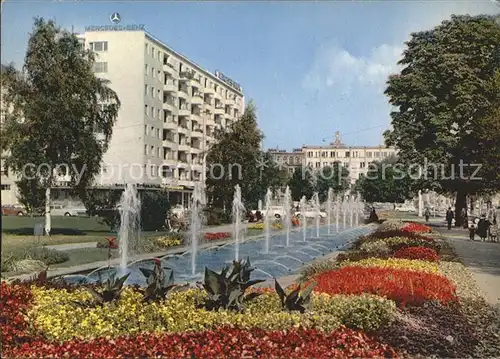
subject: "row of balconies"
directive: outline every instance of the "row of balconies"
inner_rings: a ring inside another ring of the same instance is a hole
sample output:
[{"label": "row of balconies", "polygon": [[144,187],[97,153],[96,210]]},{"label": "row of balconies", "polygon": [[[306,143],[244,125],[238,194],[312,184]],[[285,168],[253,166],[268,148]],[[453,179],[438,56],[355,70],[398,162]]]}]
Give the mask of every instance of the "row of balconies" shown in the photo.
[{"label": "row of balconies", "polygon": [[[241,106],[242,102],[241,97],[238,97],[238,100],[232,97],[236,95],[230,94],[227,99],[222,95],[221,91],[217,91],[212,87],[206,87],[201,83],[199,79],[195,77],[193,71],[185,71],[179,72],[175,67],[167,61],[163,67],[164,72],[171,76],[165,76],[166,79],[175,80],[184,83],[189,86],[194,87],[199,90],[200,93],[205,94],[210,94],[214,95],[217,99],[224,100],[228,104],[234,105]],[[228,86],[232,91],[234,90]]]}]

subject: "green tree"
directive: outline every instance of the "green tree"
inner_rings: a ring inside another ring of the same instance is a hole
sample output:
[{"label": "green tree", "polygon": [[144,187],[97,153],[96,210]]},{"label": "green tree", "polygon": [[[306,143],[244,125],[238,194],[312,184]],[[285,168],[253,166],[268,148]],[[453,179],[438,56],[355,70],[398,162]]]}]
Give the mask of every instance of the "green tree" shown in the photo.
[{"label": "green tree", "polygon": [[[280,190],[281,192],[288,182],[289,176],[287,169],[282,167],[277,163],[273,160],[271,154],[268,152],[261,152],[260,158],[261,164],[266,164],[259,168],[259,180],[256,185],[254,189],[258,195],[257,200],[263,198],[268,188],[271,188],[274,194],[277,194]],[[251,208],[256,208],[257,203],[252,203],[253,207]]]},{"label": "green tree", "polygon": [[168,198],[168,193],[161,191],[140,191],[141,209],[141,228],[145,231],[154,231],[161,230],[165,226],[165,222],[170,206]]},{"label": "green tree", "polygon": [[94,54],[83,47],[75,35],[59,28],[54,22],[36,18],[29,41],[23,69],[19,72],[11,67],[6,70],[8,80],[3,88],[6,92],[5,99],[6,105],[14,110],[6,114],[5,125],[2,130],[2,149],[7,151],[6,165],[22,177],[38,180],[42,187],[46,189],[46,231],[50,233],[50,189],[61,174],[69,177],[69,185],[77,192],[84,191],[92,182],[95,175],[99,172],[103,154],[107,149],[120,105],[116,93],[107,87],[107,81],[98,78],[93,74]]},{"label": "green tree", "polygon": [[45,199],[45,190],[40,185],[39,181],[25,178],[21,178],[20,180],[16,181],[17,191],[17,197],[19,201],[24,207],[28,213],[32,215],[36,213],[42,213],[44,209]]},{"label": "green tree", "polygon": [[[462,218],[458,216],[466,206],[467,194],[499,190],[498,181],[473,179],[476,168],[470,164],[477,164],[482,167],[474,176],[489,179],[494,177],[498,162],[488,162],[495,159],[488,155],[496,149],[500,133],[497,126],[487,121],[500,106],[500,93],[498,83],[500,64],[500,27],[499,16],[454,16],[449,20],[429,31],[413,33],[400,63],[403,67],[400,73],[389,78],[386,94],[390,102],[396,109],[391,113],[393,130],[386,133],[387,144],[397,146],[401,161],[408,165],[414,163],[422,165],[422,173],[427,180],[421,184],[428,187],[432,181],[441,191],[456,194],[455,210],[457,225],[461,225]],[[484,141],[482,137],[485,131],[497,141]],[[482,145],[491,146],[485,149]]]},{"label": "green tree", "polygon": [[339,162],[335,162],[334,166],[329,166],[318,169],[315,173],[316,181],[315,179],[314,191],[318,192],[320,202],[323,202],[327,200],[328,192],[329,188],[333,189],[334,193],[340,193],[344,192],[348,189],[350,185],[349,178],[349,173],[348,169],[343,166]]},{"label": "green tree", "polygon": [[309,167],[298,167],[294,172],[289,180],[288,185],[290,189],[293,201],[299,201],[303,195],[308,199],[312,197],[314,190],[312,171]]},{"label": "green tree", "polygon": [[119,224],[119,214],[117,209],[117,205],[124,190],[116,189],[95,189],[85,191],[81,197],[88,214],[91,216],[96,216],[99,218],[99,222],[108,226],[111,231],[116,230]]},{"label": "green tree", "polygon": [[259,163],[261,159],[260,144],[263,137],[257,126],[255,106],[250,102],[241,118],[230,126],[216,133],[217,142],[209,149],[207,156],[206,193],[210,207],[231,211],[235,185],[239,184],[241,188],[242,198],[247,208],[255,206],[261,195],[256,189],[261,179]]},{"label": "green tree", "polygon": [[406,169],[398,162],[395,157],[390,157],[379,162],[370,163],[368,174],[357,180],[355,187],[355,191],[359,192],[366,202],[381,202],[402,203],[407,199],[411,198],[413,182]]}]

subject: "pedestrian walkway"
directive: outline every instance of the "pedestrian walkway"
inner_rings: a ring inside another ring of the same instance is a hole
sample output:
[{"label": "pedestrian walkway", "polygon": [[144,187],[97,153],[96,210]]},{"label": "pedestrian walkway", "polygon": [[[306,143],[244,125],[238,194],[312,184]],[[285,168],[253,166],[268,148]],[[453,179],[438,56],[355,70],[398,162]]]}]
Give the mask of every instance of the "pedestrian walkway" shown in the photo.
[{"label": "pedestrian walkway", "polygon": [[479,240],[471,241],[467,230],[454,228],[450,230],[444,228],[440,228],[440,232],[452,245],[457,255],[462,259],[464,263],[471,272],[479,287],[485,294],[487,301],[492,304],[500,304],[500,243],[484,242]]}]

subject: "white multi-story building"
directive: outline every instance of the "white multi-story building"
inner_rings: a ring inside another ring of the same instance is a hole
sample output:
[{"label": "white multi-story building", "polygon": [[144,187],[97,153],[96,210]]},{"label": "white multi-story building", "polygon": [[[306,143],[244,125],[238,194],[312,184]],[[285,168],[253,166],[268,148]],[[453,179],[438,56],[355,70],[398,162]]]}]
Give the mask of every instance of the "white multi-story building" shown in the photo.
[{"label": "white multi-story building", "polygon": [[317,146],[313,145],[305,145],[298,149],[294,149],[292,153],[284,150],[274,149],[268,150],[271,155],[273,160],[279,165],[288,169],[289,173],[291,173],[302,166],[306,166],[312,169],[320,169],[325,167],[332,166],[336,163],[341,163],[349,172],[349,181],[353,185],[359,177],[367,174],[369,167],[369,163],[382,160],[383,159],[396,154],[396,149],[384,146],[347,146],[341,141],[339,132],[337,131],[333,142],[328,145]]},{"label": "white multi-story building", "polygon": [[318,169],[329,166],[333,166],[335,162],[341,163],[349,172],[349,179],[351,184],[354,184],[358,178],[367,174],[370,162],[380,161],[392,155],[396,155],[396,149],[382,145],[378,146],[347,146],[341,141],[339,132],[337,131],[333,142],[328,145],[318,146],[303,146],[302,151],[304,155],[304,165],[308,166],[314,169]]},{"label": "white multi-story building", "polygon": [[109,148],[103,159],[103,172],[97,182],[102,186],[127,183],[138,183],[148,185],[160,185],[171,192],[171,201],[185,204],[196,182],[203,181],[203,170],[204,156],[214,141],[214,130],[229,125],[240,117],[244,110],[244,97],[241,87],[217,71],[214,75],[177,52],[144,30],[134,31],[87,31],[82,36],[86,46],[96,53],[95,72],[97,76],[109,80],[110,86],[117,94],[122,104]]},{"label": "white multi-story building", "polygon": [[[121,105],[108,150],[104,156],[101,173],[96,179],[97,187],[111,187],[128,183],[134,183],[148,187],[160,187],[169,191],[172,204],[180,203],[186,205],[195,184],[204,180],[204,157],[214,140],[214,131],[218,128],[228,126],[239,119],[244,110],[244,96],[240,85],[219,72],[211,73],[175,51],[143,29],[117,31],[108,27],[89,27],[85,33],[78,36],[83,44],[95,53],[94,73],[99,77],[110,81],[108,86],[118,94]],[[5,191],[16,193],[12,181],[4,182],[2,176],[2,197]],[[18,203],[10,195],[9,202]]]}]

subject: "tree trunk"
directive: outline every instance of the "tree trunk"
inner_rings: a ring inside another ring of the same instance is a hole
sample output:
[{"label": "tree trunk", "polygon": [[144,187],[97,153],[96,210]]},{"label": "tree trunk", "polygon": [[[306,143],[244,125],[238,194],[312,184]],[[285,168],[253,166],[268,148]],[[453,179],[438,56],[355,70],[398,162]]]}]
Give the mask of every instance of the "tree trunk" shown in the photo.
[{"label": "tree trunk", "polygon": [[418,192],[418,217],[422,217],[423,215],[423,203],[422,192],[420,189]]},{"label": "tree trunk", "polygon": [[51,213],[50,209],[51,201],[51,191],[50,186],[46,188],[45,199],[45,232],[48,237],[50,235],[51,227]]},{"label": "tree trunk", "polygon": [[464,218],[462,215],[462,210],[468,211],[467,210],[467,194],[464,190],[459,190],[456,195],[455,210],[455,227],[459,227],[463,225]]}]

